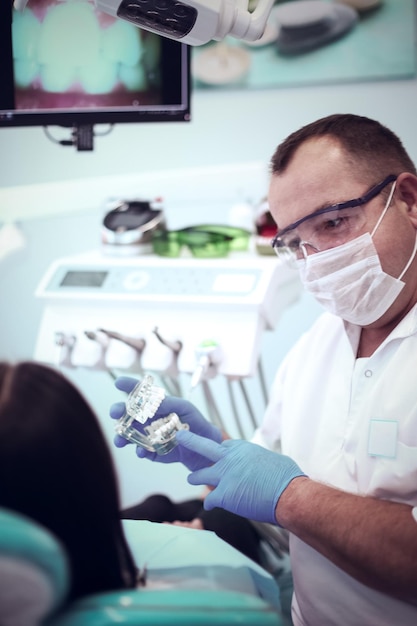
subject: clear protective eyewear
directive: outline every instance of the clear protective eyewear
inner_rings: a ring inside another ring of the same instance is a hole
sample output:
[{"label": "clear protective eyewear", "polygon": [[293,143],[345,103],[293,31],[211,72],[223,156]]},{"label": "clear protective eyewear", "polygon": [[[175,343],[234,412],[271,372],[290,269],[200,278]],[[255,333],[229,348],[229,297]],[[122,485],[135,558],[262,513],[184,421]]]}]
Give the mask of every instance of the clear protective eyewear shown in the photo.
[{"label": "clear protective eyewear", "polygon": [[271,244],[277,255],[285,262],[290,264],[308,257],[308,247],[315,252],[323,251],[341,245],[354,238],[366,224],[366,216],[362,207],[378,195],[390,183],[396,180],[397,176],[392,174],[371,188],[361,197],[333,205],[316,211],[300,219],[277,233]]}]

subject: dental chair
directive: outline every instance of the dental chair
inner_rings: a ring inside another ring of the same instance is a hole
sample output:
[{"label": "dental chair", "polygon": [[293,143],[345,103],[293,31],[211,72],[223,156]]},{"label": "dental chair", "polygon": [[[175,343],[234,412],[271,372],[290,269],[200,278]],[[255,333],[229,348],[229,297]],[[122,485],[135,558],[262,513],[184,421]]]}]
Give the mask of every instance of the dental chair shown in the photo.
[{"label": "dental chair", "polygon": [[229,626],[235,624],[251,626],[283,626],[284,622],[276,609],[260,597],[233,591],[192,589],[124,590],[92,595],[68,604],[66,598],[70,577],[67,559],[63,548],[51,533],[33,521],[7,509],[0,509],[0,626],[175,626]]}]

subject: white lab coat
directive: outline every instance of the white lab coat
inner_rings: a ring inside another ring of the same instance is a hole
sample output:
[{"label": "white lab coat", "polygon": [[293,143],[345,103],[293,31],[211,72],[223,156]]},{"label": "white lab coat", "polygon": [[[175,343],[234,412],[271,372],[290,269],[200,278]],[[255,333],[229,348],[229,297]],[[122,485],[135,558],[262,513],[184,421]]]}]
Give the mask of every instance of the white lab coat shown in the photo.
[{"label": "white lab coat", "polygon": [[[369,359],[355,359],[360,329],[328,313],[323,314],[288,354],[277,374],[263,423],[254,434],[253,441],[272,450],[279,450],[292,457],[309,477],[352,493],[372,496],[417,506],[417,307],[416,305]],[[293,619],[295,625],[326,626],[392,625],[411,626],[417,624],[417,608],[370,589],[355,580],[296,537],[290,536],[291,559],[294,580]]]}]

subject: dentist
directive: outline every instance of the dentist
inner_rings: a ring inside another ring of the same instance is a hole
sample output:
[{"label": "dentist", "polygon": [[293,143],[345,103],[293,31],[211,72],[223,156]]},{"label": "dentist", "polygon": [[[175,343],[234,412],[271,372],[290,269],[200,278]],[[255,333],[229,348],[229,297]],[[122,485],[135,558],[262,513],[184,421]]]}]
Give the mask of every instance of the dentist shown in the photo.
[{"label": "dentist", "polygon": [[[221,507],[244,517],[280,525],[289,531],[291,560],[294,582],[292,617],[295,626],[393,626],[413,626],[417,621],[417,170],[397,136],[375,120],[348,114],[337,114],[316,121],[291,134],[278,147],[271,160],[269,207],[279,229],[272,245],[281,258],[297,267],[304,285],[326,310],[286,356],[276,375],[267,411],[251,442],[232,440],[206,421],[197,410],[183,400],[168,398],[161,404],[161,411],[174,410],[191,428],[176,435],[180,445],[165,459],[138,449],[138,456],[166,461],[182,461],[190,470],[189,483],[210,485],[213,489],[204,501],[205,508]],[[116,386],[127,391],[132,384],[123,379]],[[120,405],[111,409],[113,417],[120,416]]]}]

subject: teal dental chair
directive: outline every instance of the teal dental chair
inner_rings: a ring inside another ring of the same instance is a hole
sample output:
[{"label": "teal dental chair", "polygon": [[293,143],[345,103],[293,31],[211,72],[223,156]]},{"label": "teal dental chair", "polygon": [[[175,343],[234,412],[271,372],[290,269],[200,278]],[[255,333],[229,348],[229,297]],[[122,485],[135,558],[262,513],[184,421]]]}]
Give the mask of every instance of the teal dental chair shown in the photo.
[{"label": "teal dental chair", "polygon": [[65,552],[51,533],[33,521],[9,510],[0,508],[0,626],[230,626],[234,624],[245,626],[281,626],[285,625],[278,610],[260,597],[234,591],[190,589],[124,590],[92,595],[70,604],[65,602],[69,580],[69,571]]}]

